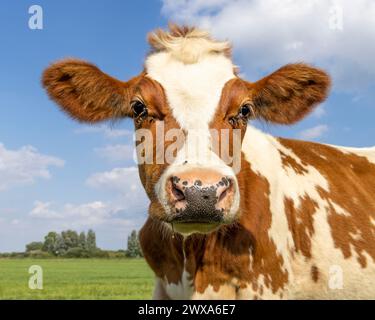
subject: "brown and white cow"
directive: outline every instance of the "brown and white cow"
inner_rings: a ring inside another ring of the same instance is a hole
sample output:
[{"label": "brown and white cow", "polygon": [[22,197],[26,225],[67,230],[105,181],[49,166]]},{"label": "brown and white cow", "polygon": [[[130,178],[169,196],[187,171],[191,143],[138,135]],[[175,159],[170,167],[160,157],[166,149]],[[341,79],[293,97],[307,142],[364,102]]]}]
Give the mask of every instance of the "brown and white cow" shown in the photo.
[{"label": "brown and white cow", "polygon": [[[154,137],[161,121],[166,131],[176,129],[184,133],[185,139],[182,148],[177,148],[173,162],[153,161],[139,165],[139,175],[150,200],[149,217],[141,231],[141,244],[146,259],[156,276],[155,299],[246,299],[375,298],[375,148],[361,149],[347,148],[273,137],[247,124],[249,119],[256,118],[278,124],[291,124],[301,119],[326,98],[330,83],[328,75],[323,71],[302,63],[287,65],[255,83],[240,79],[231,60],[229,43],[214,41],[207,33],[195,28],[172,26],[168,31],[159,30],[148,36],[152,49],[146,60],[143,72],[125,83],[107,75],[91,64],[76,59],[65,60],[52,64],[43,74],[43,85],[49,94],[72,118],[89,123],[128,117],[134,118],[135,128],[149,130]],[[218,154],[213,147],[211,129],[237,131],[241,132],[240,169],[237,173]],[[191,148],[199,140],[199,156],[183,152],[186,147]],[[163,147],[171,145],[174,141],[166,139]],[[151,146],[154,151],[158,146],[157,138]]]}]

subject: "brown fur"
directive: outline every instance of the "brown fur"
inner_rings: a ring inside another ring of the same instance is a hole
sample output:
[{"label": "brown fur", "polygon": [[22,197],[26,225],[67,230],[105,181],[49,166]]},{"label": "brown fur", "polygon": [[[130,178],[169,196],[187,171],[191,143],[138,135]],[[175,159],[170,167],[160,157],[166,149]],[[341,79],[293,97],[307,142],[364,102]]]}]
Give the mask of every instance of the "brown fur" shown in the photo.
[{"label": "brown fur", "polygon": [[312,279],[314,282],[318,282],[319,278],[319,270],[314,264],[311,268],[311,275]]},{"label": "brown fur", "polygon": [[[142,183],[148,196],[151,201],[150,209],[150,213],[152,212],[153,216],[163,220],[165,213],[156,196],[154,189],[156,183],[168,165],[166,159],[162,159],[163,164],[158,164],[156,157],[157,152],[156,137],[156,121],[164,121],[164,128],[165,132],[171,129],[180,129],[169,108],[163,88],[158,82],[148,77],[141,77],[134,89],[135,96],[142,99],[148,107],[148,118],[138,124],[135,120],[135,129],[146,129],[150,130],[154,139],[152,146],[153,158],[152,164],[139,164],[139,172]],[[162,147],[166,149],[174,141],[166,141]]]},{"label": "brown fur", "polygon": [[[307,170],[295,160],[291,157],[280,151],[281,158],[283,166],[286,167],[292,168],[296,173],[301,174],[307,173]],[[306,165],[305,163],[304,165]]]},{"label": "brown fur", "polygon": [[42,78],[42,83],[51,99],[61,106],[63,111],[67,112],[71,117],[79,121],[92,123],[100,121],[125,117],[130,115],[130,98],[133,93],[131,89],[133,84],[138,80],[136,78],[126,82],[119,81],[107,75],[95,66],[82,60],[72,59],[65,59],[53,64],[44,71]]},{"label": "brown fur", "polygon": [[183,270],[183,262],[184,260],[182,248],[182,236],[176,235],[172,239],[170,232],[167,232],[161,222],[149,217],[145,224],[140,231],[140,241],[145,258],[157,277],[165,279],[170,283],[177,284],[181,278]]},{"label": "brown fur", "polygon": [[313,221],[313,216],[316,209],[317,205],[314,201],[307,196],[306,196],[301,199],[301,204],[297,209],[292,200],[288,198],[284,199],[285,208],[285,212],[288,222],[288,226],[292,233],[295,249],[297,253],[300,252],[307,258],[311,258],[311,238],[314,232]]},{"label": "brown fur", "polygon": [[248,87],[250,91],[252,102],[259,117],[267,121],[280,124],[292,124],[300,120],[313,110],[316,105],[321,102],[327,97],[330,84],[330,78],[325,72],[302,63],[290,64],[283,67],[266,77],[254,83],[248,83]]}]

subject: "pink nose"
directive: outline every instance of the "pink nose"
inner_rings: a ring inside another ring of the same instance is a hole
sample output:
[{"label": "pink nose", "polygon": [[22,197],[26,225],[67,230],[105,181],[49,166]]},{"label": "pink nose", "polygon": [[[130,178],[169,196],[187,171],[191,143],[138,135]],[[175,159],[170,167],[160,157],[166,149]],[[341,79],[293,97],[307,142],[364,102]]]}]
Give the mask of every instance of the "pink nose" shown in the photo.
[{"label": "pink nose", "polygon": [[221,222],[225,214],[230,210],[234,196],[234,186],[232,178],[225,176],[214,170],[202,169],[197,168],[192,170],[186,171],[172,176],[167,183],[167,194],[169,203],[173,212],[173,221],[184,222],[204,223]]}]

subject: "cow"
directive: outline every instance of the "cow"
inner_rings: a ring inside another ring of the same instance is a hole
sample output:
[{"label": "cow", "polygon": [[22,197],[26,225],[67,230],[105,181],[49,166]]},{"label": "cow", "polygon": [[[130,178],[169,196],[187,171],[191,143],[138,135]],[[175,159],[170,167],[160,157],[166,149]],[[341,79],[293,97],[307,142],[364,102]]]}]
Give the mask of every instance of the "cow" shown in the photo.
[{"label": "cow", "polygon": [[[289,64],[253,83],[242,79],[231,57],[231,44],[216,40],[206,31],[193,27],[170,25],[168,30],[159,29],[149,34],[148,39],[151,48],[141,73],[125,82],[115,79],[88,62],[76,59],[67,59],[51,64],[43,73],[42,84],[50,97],[73,119],[89,124],[132,117],[136,131],[145,130],[156,136],[157,126],[162,123],[165,131],[176,130],[184,134],[183,143],[173,153],[173,161],[156,161],[154,152],[152,161],[139,163],[139,175],[150,202],[147,220],[140,232],[140,242],[145,258],[155,275],[156,280],[153,298],[159,299],[375,299],[375,148],[352,148],[274,137],[256,128],[250,122],[255,119],[272,124],[291,125],[302,119],[328,96],[331,79],[323,70],[304,63]],[[236,171],[214,147],[212,130],[229,132],[229,150],[234,154],[234,134],[239,132],[240,148],[238,152],[240,167]],[[182,152],[187,148],[193,149],[199,140],[199,152]],[[164,139],[162,147],[171,146],[176,140]],[[162,144],[154,139],[150,151],[154,151]]]}]

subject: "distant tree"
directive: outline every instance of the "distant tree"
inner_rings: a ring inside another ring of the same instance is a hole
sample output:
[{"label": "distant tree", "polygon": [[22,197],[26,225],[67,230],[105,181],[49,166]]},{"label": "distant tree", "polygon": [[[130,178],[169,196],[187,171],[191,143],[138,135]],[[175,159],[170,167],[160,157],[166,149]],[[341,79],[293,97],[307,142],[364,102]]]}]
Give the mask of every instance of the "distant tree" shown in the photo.
[{"label": "distant tree", "polygon": [[25,252],[24,257],[37,258],[50,258],[51,256],[51,254],[47,252],[40,250],[31,250],[33,251]]},{"label": "distant tree", "polygon": [[88,231],[86,241],[86,249],[89,251],[93,251],[97,249],[96,242],[96,237],[95,232],[91,229],[89,230]]},{"label": "distant tree", "polygon": [[76,231],[70,230],[66,230],[61,233],[61,235],[64,241],[65,245],[67,249],[79,247],[79,237]]},{"label": "distant tree", "polygon": [[54,253],[54,250],[57,237],[57,233],[55,232],[50,232],[45,236],[44,241],[44,242],[42,250],[50,253]]},{"label": "distant tree", "polygon": [[74,247],[76,248],[71,248],[66,251],[64,255],[64,257],[69,258],[88,258],[90,257],[90,253],[86,250],[82,248],[78,247]]},{"label": "distant tree", "polygon": [[44,243],[42,242],[34,242],[36,241],[32,242],[26,245],[26,252],[28,252],[38,250],[42,250]]},{"label": "distant tree", "polygon": [[67,247],[65,244],[63,236],[60,234],[58,234],[56,238],[56,240],[53,252],[57,255],[59,256],[64,255],[68,248]]},{"label": "distant tree", "polygon": [[82,249],[86,249],[86,236],[85,232],[81,232],[79,235],[78,244],[78,246]]},{"label": "distant tree", "polygon": [[127,250],[126,252],[128,257],[139,257],[143,256],[140,245],[138,235],[136,230],[133,230],[129,236],[128,235]]}]

